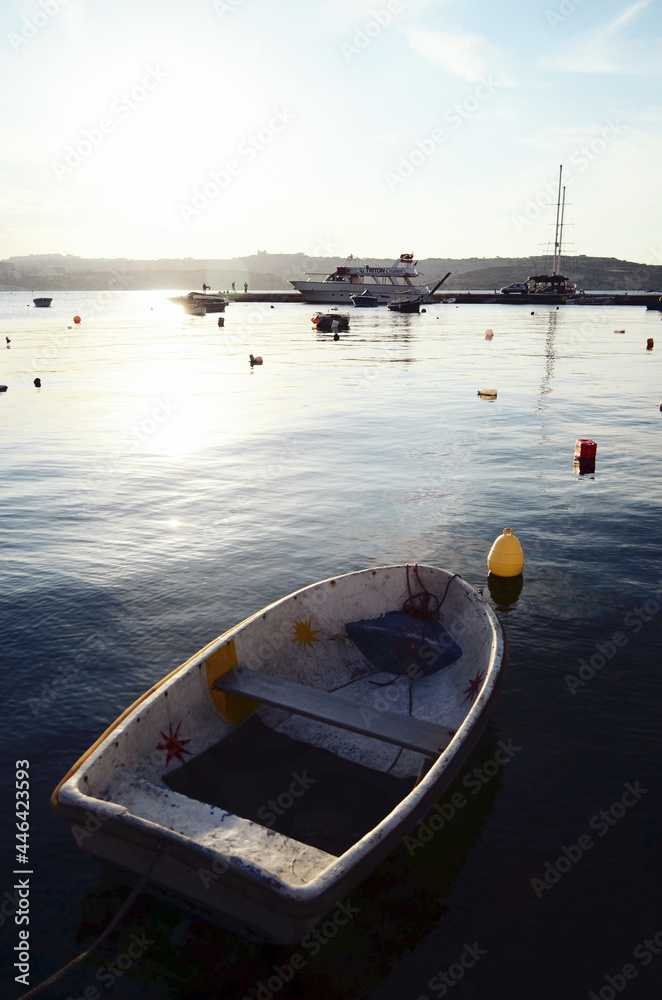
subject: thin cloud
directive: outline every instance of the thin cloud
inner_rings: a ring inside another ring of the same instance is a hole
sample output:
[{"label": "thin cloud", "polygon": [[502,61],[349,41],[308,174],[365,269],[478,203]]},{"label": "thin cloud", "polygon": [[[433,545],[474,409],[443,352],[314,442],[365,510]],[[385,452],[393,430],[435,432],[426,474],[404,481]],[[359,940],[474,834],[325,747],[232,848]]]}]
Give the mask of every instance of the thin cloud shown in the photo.
[{"label": "thin cloud", "polygon": [[564,52],[550,59],[540,61],[543,67],[565,72],[582,73],[606,73],[640,75],[659,75],[662,70],[660,63],[660,53],[662,42],[657,38],[638,38],[626,40],[619,37],[635,20],[639,14],[650,6],[653,0],[636,0],[618,15],[595,32],[579,38]]},{"label": "thin cloud", "polygon": [[[460,77],[471,83],[476,83],[489,74],[495,76],[495,65],[499,64],[503,58],[499,49],[489,43],[484,36],[453,32],[440,32],[413,26],[406,30],[407,39],[412,49],[420,55],[452,74]],[[513,86],[515,82],[496,72],[497,81],[500,86]]]},{"label": "thin cloud", "polygon": [[653,0],[639,0],[632,4],[621,14],[615,18],[598,33],[597,40],[601,41],[619,32],[629,24],[635,17],[639,11],[648,7]]}]

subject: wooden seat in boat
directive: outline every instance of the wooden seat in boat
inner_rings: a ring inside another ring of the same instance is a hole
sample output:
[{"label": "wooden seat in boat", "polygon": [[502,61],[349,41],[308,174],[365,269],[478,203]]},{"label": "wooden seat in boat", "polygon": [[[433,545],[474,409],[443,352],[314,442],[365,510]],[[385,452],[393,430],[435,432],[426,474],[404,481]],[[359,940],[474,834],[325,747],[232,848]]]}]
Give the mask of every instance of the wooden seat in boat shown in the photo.
[{"label": "wooden seat in boat", "polygon": [[456,732],[440,725],[389,711],[381,711],[342,696],[248,669],[234,668],[214,682],[214,688],[228,694],[236,694],[322,722],[397,745],[431,757],[438,757],[449,744]]}]

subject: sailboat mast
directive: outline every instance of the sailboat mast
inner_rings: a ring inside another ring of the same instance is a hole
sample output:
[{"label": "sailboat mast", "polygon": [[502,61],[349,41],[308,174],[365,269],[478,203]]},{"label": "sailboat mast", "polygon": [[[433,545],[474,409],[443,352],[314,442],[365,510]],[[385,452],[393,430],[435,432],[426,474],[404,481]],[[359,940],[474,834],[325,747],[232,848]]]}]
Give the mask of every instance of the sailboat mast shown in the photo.
[{"label": "sailboat mast", "polygon": [[561,267],[562,245],[562,238],[564,221],[565,199],[566,188],[563,186],[559,232],[559,243],[558,256],[559,274]]},{"label": "sailboat mast", "polygon": [[561,204],[562,165],[560,165],[559,182],[559,186],[557,200],[557,208],[555,234],[553,274],[558,274],[560,271],[560,254],[559,231],[559,224]]}]

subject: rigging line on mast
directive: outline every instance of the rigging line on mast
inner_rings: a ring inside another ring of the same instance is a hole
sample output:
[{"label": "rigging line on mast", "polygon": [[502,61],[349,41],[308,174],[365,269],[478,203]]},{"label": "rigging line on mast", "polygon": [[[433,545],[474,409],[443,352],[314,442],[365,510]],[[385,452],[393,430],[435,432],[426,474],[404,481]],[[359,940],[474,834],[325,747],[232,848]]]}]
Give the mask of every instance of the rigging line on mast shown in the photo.
[{"label": "rigging line on mast", "polygon": [[558,256],[559,262],[559,272],[560,274],[563,234],[564,217],[565,205],[565,193],[566,189],[563,185],[563,193],[562,198],[561,211],[559,235],[559,252]]},{"label": "rigging line on mast", "polygon": [[562,172],[562,165],[560,165],[559,180],[559,186],[557,200],[557,206],[554,251],[554,258],[553,273],[558,275],[560,266],[559,233],[559,218],[561,194]]}]

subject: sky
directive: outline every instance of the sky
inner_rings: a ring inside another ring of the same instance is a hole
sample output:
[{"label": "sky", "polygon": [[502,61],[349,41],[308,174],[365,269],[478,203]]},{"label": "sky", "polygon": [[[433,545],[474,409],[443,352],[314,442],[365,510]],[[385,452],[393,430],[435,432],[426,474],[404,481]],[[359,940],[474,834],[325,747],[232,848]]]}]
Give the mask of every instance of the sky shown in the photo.
[{"label": "sky", "polygon": [[330,256],[397,258],[402,251],[425,257],[539,256],[553,237],[560,164],[566,189],[566,252],[661,264],[662,66],[662,0],[393,0],[54,0],[4,0],[0,7],[0,79],[0,258],[35,253],[138,258],[229,258],[265,251]]}]

